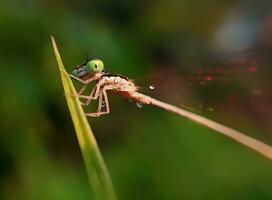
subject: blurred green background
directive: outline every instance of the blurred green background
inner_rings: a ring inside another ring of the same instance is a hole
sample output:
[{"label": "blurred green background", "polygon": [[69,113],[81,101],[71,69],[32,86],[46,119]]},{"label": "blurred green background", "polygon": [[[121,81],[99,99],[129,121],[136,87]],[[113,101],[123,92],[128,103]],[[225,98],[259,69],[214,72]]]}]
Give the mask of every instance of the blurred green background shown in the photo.
[{"label": "blurred green background", "polygon": [[[272,136],[271,72],[272,38],[272,7],[270,1],[244,0],[175,0],[127,1],[123,0],[111,1],[101,0],[89,1],[83,0],[75,1],[29,0],[25,1],[5,0],[0,2],[0,45],[1,91],[0,106],[1,110],[0,159],[0,199],[66,199],[90,199],[90,188],[86,172],[65,100],[49,36],[53,34],[59,46],[65,66],[68,70],[85,61],[86,56],[102,58],[110,72],[122,74],[134,79],[149,94],[147,82],[154,84],[156,88],[150,95],[177,105],[186,105],[198,113],[230,126],[271,144]],[[89,119],[112,178],[119,199],[154,199],[158,200],[179,199],[272,199],[272,162],[233,141],[205,128],[159,109],[145,106],[141,109],[121,97],[110,95],[111,113],[106,116]]]}]

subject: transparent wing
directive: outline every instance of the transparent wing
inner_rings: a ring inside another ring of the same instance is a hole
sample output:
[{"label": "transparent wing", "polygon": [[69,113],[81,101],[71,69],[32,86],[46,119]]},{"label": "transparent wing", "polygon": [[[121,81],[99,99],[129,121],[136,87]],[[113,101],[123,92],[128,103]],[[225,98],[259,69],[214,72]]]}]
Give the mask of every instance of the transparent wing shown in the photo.
[{"label": "transparent wing", "polygon": [[209,66],[203,66],[188,68],[170,68],[167,66],[156,67],[143,81],[135,79],[135,81],[140,87],[140,91],[154,97],[164,101],[190,110],[199,113],[207,113],[212,112],[216,114],[224,113],[225,116],[243,115],[251,120],[258,120],[261,126],[272,126],[267,122],[272,119],[271,92],[270,93],[271,78],[265,72],[269,70],[267,64],[269,61],[255,54],[246,52],[246,53],[233,56],[236,53],[230,53],[226,55],[215,55]]}]

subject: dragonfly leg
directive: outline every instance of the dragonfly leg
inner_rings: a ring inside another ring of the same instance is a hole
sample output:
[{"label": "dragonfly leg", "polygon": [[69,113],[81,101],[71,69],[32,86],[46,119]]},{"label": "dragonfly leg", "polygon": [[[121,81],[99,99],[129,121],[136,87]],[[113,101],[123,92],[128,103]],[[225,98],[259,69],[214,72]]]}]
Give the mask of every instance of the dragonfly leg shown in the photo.
[{"label": "dragonfly leg", "polygon": [[[106,90],[108,89],[107,86],[103,88],[99,95],[99,100],[98,109],[96,113],[87,113],[84,115],[94,117],[98,117],[102,115],[107,114],[110,112],[109,102],[108,99],[107,92]],[[106,108],[105,111],[102,111],[102,108],[103,98],[104,96],[104,100]]]},{"label": "dragonfly leg", "polygon": [[108,99],[107,92],[105,88],[103,88],[102,92],[104,96],[104,98],[106,110],[103,114],[108,114],[110,112],[110,108]]},{"label": "dragonfly leg", "polygon": [[98,116],[102,115],[103,112],[102,111],[103,98],[103,94],[101,91],[99,94],[98,103],[98,107],[97,112],[89,113],[85,113],[86,116],[96,117],[100,117]]},{"label": "dragonfly leg", "polygon": [[68,74],[70,77],[80,82],[81,83],[86,85],[87,84],[94,80],[94,78],[90,78],[86,80],[83,80],[71,74]]},{"label": "dragonfly leg", "polygon": [[[80,98],[89,97],[89,96],[80,95],[84,92],[85,88],[86,90],[87,85],[83,85],[83,87],[78,91],[76,95],[70,95],[72,96],[76,96]],[[87,104],[80,101],[81,106],[82,105],[84,105]]]},{"label": "dragonfly leg", "polygon": [[98,82],[95,87],[92,91],[88,97],[87,99],[86,97],[87,101],[86,100],[85,105],[89,105],[91,101],[92,100],[96,100],[99,96],[101,92],[101,86]]},{"label": "dragonfly leg", "polygon": [[[89,101],[87,105],[87,102],[83,103],[81,101],[81,104],[85,106],[89,105],[90,102],[89,99],[93,99],[93,95],[96,89],[96,87],[94,87],[89,95],[81,95],[81,91],[80,90],[76,96],[78,96],[80,98],[87,99]],[[83,91],[85,88],[83,89],[82,87]]]},{"label": "dragonfly leg", "polygon": [[87,86],[88,85],[83,85],[83,86],[79,91],[77,94],[80,95],[84,92]]},{"label": "dragonfly leg", "polygon": [[86,102],[85,103],[81,103],[81,104],[86,106],[90,104],[91,100],[95,100],[99,97],[100,93],[100,87],[101,87],[99,83],[98,84],[97,83],[95,87],[94,87],[89,95],[76,95],[80,98],[82,98],[86,99]]},{"label": "dragonfly leg", "polygon": [[101,113],[102,109],[103,101],[103,96],[102,91],[99,96],[98,105],[97,113]]},{"label": "dragonfly leg", "polygon": [[[66,72],[61,72],[63,73],[70,76],[72,78],[82,83],[83,84],[84,84],[82,88],[77,92],[77,95],[72,95],[75,96],[76,96],[80,98],[84,98],[88,100],[89,102],[90,100],[88,99],[93,99],[93,97],[92,97],[95,90],[91,90],[93,91],[89,94],[91,95],[86,96],[88,95],[81,95],[85,90],[87,86],[88,83],[94,80],[92,78],[85,80],[83,80],[71,74],[69,74]],[[88,105],[90,102],[88,104],[81,102],[79,103],[82,105]],[[97,87],[98,86],[94,87],[97,88]],[[97,97],[96,98],[97,100]]]},{"label": "dragonfly leg", "polygon": [[[72,97],[70,96],[75,97],[78,95],[68,94],[62,94],[65,96],[69,96]],[[79,101],[81,105],[85,105],[85,103],[84,103],[80,101]]]},{"label": "dragonfly leg", "polygon": [[[80,97],[82,93],[83,93],[87,86],[88,85],[83,85],[83,86],[79,91],[79,93],[78,91],[76,96]],[[85,106],[87,104],[80,101],[80,104]],[[92,92],[94,91],[92,91],[90,95],[92,95]]]},{"label": "dragonfly leg", "polygon": [[[88,100],[97,99],[99,95],[100,88],[100,84],[97,84],[93,89],[90,94],[91,95],[76,95],[80,98],[86,99]],[[88,105],[87,103],[86,105]]]},{"label": "dragonfly leg", "polygon": [[94,87],[89,95],[90,96],[85,96],[88,97],[84,99],[86,99],[86,102],[84,104],[85,106],[89,105],[92,99],[94,99],[93,96],[97,88],[95,87]]},{"label": "dragonfly leg", "polygon": [[108,102],[107,90],[106,92],[107,88],[105,88],[107,87],[103,88],[102,92],[100,93],[102,93],[101,97],[102,97],[104,97],[105,109],[106,110],[101,112],[102,107],[103,99],[101,98],[101,101],[99,101],[99,105],[98,110],[100,113],[100,115],[107,114],[110,112],[109,101]]},{"label": "dragonfly leg", "polygon": [[87,83],[83,80],[71,74],[68,74],[70,77],[82,83],[82,84],[86,84]]}]

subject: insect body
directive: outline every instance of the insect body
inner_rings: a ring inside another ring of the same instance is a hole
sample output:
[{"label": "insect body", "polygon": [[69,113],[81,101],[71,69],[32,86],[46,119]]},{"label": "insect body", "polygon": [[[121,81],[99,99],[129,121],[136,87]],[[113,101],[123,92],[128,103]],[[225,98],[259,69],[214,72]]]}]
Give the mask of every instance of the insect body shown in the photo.
[{"label": "insect body", "polygon": [[[107,95],[107,91],[110,90],[134,101],[143,104],[148,104],[153,105],[168,111],[179,115],[217,131],[222,134],[231,138],[240,143],[245,145],[263,155],[271,159],[272,159],[272,147],[233,129],[211,120],[191,112],[163,102],[138,92],[137,87],[133,82],[133,81],[121,76],[107,74],[104,68],[103,62],[99,60],[92,60],[85,63],[74,69],[73,74],[71,77],[83,83],[84,85],[82,89],[78,93],[78,97],[83,98],[88,100],[83,105],[87,105],[91,102],[89,101],[98,99],[98,108],[96,113],[86,113],[87,116],[97,117],[104,114],[108,114],[110,112],[109,103]],[[81,94],[85,89],[87,84],[92,81],[96,81],[97,82],[90,94],[86,96]],[[102,111],[103,103],[105,101],[105,111]]]},{"label": "insect body", "polygon": [[[82,105],[89,105],[92,100],[98,100],[98,108],[96,113],[86,113],[87,116],[97,117],[104,114],[108,114],[110,111],[109,103],[107,93],[108,90],[110,90],[117,94],[121,95],[132,100],[143,103],[149,104],[149,98],[142,94],[137,92],[138,88],[133,81],[127,78],[122,76],[114,75],[110,74],[105,71],[103,61],[95,59],[87,62],[75,68],[70,76],[84,84],[78,93],[78,97],[86,99],[86,102]],[[96,81],[96,84],[89,95],[82,95],[83,91],[86,89],[86,85],[92,81]],[[102,111],[103,103],[105,103],[105,111]]]}]

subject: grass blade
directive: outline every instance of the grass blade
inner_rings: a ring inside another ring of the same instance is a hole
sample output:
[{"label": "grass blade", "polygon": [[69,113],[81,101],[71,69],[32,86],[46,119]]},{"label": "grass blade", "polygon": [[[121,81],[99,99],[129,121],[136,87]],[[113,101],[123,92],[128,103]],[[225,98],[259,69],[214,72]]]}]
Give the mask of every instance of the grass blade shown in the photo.
[{"label": "grass blade", "polygon": [[110,177],[94,136],[83,110],[78,98],[76,95],[76,91],[70,78],[67,74],[63,64],[55,41],[52,35],[51,38],[54,51],[58,64],[61,76],[63,86],[68,106],[72,119],[76,132],[78,140],[83,157],[87,170],[93,193],[95,199],[102,200],[115,200],[116,198],[112,183]]}]

